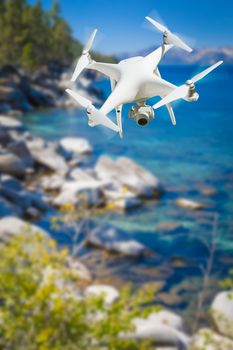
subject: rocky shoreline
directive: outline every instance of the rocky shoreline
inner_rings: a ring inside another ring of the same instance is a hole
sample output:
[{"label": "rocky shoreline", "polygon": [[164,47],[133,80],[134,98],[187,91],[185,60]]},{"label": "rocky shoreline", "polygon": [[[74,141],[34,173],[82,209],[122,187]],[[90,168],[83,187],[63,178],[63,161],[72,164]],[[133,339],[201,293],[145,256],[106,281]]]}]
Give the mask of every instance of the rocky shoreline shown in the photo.
[{"label": "rocky shoreline", "polygon": [[19,116],[26,112],[30,112],[34,110],[41,109],[53,108],[57,107],[62,108],[77,108],[77,104],[65,92],[65,88],[72,88],[84,96],[88,97],[94,102],[99,102],[103,97],[100,90],[95,88],[90,85],[90,78],[96,77],[95,73],[88,72],[80,78],[78,85],[74,84],[70,80],[72,73],[69,68],[62,65],[56,62],[52,62],[48,65],[42,67],[34,73],[30,74],[11,65],[3,66],[0,70],[0,113],[12,116]]},{"label": "rocky shoreline", "polygon": [[[65,138],[57,142],[48,142],[29,133],[20,122],[7,116],[0,116],[0,211],[1,215],[0,224],[0,241],[5,242],[11,237],[20,233],[25,225],[29,225],[31,232],[38,231],[49,237],[49,232],[32,223],[41,218],[49,212],[55,212],[69,203],[77,209],[112,211],[116,210],[127,211],[144,204],[147,200],[158,200],[164,190],[159,180],[151,173],[130,159],[124,157],[114,160],[104,156],[100,157],[94,166],[90,166],[90,156],[92,152],[92,146],[86,139],[76,138]],[[202,350],[233,350],[232,326],[233,318],[233,299],[232,292],[222,292],[216,296],[211,307],[211,315],[214,329],[202,329],[192,336],[186,334],[184,322],[180,316],[170,311],[166,310],[151,314],[145,319],[134,319],[135,331],[124,336],[139,339],[153,338],[157,350],[175,350],[179,349]],[[104,250],[132,257],[137,257],[147,253],[145,246],[118,229],[106,226],[94,226],[88,236],[87,243]],[[76,257],[70,257],[70,268],[76,270],[87,285],[84,295],[105,293],[106,303],[113,303],[119,297],[119,292],[114,286],[93,282],[92,274]],[[200,209],[202,204],[182,198],[176,204],[192,210]]]}]

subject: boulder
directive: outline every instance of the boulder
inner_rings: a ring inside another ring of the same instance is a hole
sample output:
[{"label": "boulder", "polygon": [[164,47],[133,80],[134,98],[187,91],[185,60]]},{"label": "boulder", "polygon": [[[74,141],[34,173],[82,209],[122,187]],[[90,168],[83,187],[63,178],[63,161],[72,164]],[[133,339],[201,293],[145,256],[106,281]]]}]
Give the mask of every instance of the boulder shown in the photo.
[{"label": "boulder", "polygon": [[211,306],[211,315],[216,328],[220,334],[221,334],[232,339],[233,339],[233,292],[231,291],[225,291],[221,292],[215,297]]},{"label": "boulder", "polygon": [[40,185],[41,186],[43,190],[48,191],[55,191],[60,190],[64,182],[65,181],[63,176],[59,174],[55,174],[50,176],[43,176],[45,177],[41,178]]},{"label": "boulder", "polygon": [[86,266],[79,261],[79,260],[72,256],[68,256],[67,260],[68,266],[71,270],[76,272],[78,277],[79,278],[83,280],[90,281],[91,281],[92,277],[91,273]]},{"label": "boulder", "polygon": [[202,203],[192,200],[185,198],[180,198],[176,200],[176,204],[181,207],[184,208],[192,210],[198,210],[203,208],[205,206]]},{"label": "boulder", "polygon": [[21,88],[15,84],[9,84],[8,82],[8,85],[0,86],[0,101],[4,103],[6,103],[13,107],[15,109],[25,111],[31,111],[32,107],[29,102],[27,98]]},{"label": "boulder", "polygon": [[159,323],[170,326],[171,327],[181,331],[184,331],[184,326],[182,317],[175,313],[168,310],[160,310],[162,311],[152,313],[148,316],[147,320],[155,323]]},{"label": "boulder", "polygon": [[0,181],[0,185],[6,188],[17,190],[21,190],[23,187],[21,181],[14,177],[9,175],[1,175]]},{"label": "boulder", "polygon": [[13,215],[17,216],[21,216],[23,215],[23,211],[21,207],[16,206],[9,201],[5,198],[0,197],[0,217],[10,216]]},{"label": "boulder", "polygon": [[110,181],[114,186],[116,188],[126,188],[134,193],[138,196],[150,198],[154,196],[158,196],[161,192],[161,187],[157,178],[151,173],[136,163],[132,160],[128,158],[123,157],[118,159],[114,161],[108,157],[104,156],[98,160],[95,169],[96,173],[99,178],[106,181]]},{"label": "boulder", "polygon": [[35,225],[30,224],[16,217],[12,216],[7,216],[9,217],[2,218],[0,221],[0,241],[6,242],[7,241],[13,236],[19,235],[20,234],[24,232],[24,230],[28,230],[33,233],[39,232],[47,236],[49,236],[47,232],[39,227]]},{"label": "boulder", "polygon": [[7,187],[4,183],[0,186],[0,194],[8,200],[21,208],[26,211],[29,207],[34,207],[40,211],[44,211],[48,209],[48,205],[41,199],[39,194],[26,191],[24,188],[17,189],[15,188],[11,188],[8,183]]},{"label": "boulder", "polygon": [[[138,340],[147,339],[152,339],[156,346],[169,347],[174,347],[180,350],[184,350],[188,348],[190,341],[190,337],[183,332],[174,327],[173,324],[180,326],[180,320],[177,325],[177,317],[172,316],[169,323],[169,316],[159,316],[154,313],[145,318],[136,318],[132,321],[135,327],[134,331],[130,333],[126,333],[121,335],[122,338],[127,339],[133,338]],[[168,320],[168,325],[163,321]]]},{"label": "boulder", "polygon": [[112,190],[106,189],[104,190],[104,194],[107,203],[108,209],[115,209],[125,211],[127,211],[140,206],[142,203],[140,199],[136,197],[136,195],[132,192],[128,190]]},{"label": "boulder", "polygon": [[91,285],[85,289],[84,294],[86,296],[103,296],[104,300],[107,305],[111,305],[114,302],[119,298],[119,291],[115,288],[111,286],[107,285]]},{"label": "boulder", "polygon": [[92,148],[88,140],[83,138],[72,137],[68,137],[60,140],[60,143],[63,148],[67,151],[73,152],[74,153],[78,155],[87,154],[92,152]]},{"label": "boulder", "polygon": [[87,181],[78,181],[66,180],[62,186],[60,194],[54,199],[53,203],[57,206],[61,206],[67,203],[71,203],[79,206],[83,205],[94,206],[96,207],[103,203],[102,185],[99,181],[95,180]]},{"label": "boulder", "polygon": [[[69,174],[70,178],[77,181],[82,182],[88,182],[97,181],[96,177],[92,174],[90,170],[84,170],[78,167],[72,169],[70,173]],[[98,181],[98,183],[103,183],[99,181]]]},{"label": "boulder", "polygon": [[0,119],[0,129],[9,130],[16,130],[23,129],[23,124],[17,120],[11,117],[3,116],[1,114]]},{"label": "boulder", "polygon": [[143,255],[147,250],[145,246],[137,241],[133,239],[131,239],[129,235],[125,232],[117,228],[106,225],[100,225],[92,230],[90,234],[88,235],[87,239],[89,244],[96,246],[96,247],[105,249],[111,252],[117,253],[131,257],[138,257]]},{"label": "boulder", "polygon": [[41,143],[40,139],[32,142],[27,142],[27,144],[29,148],[33,159],[39,164],[51,170],[61,174],[65,174],[68,170],[68,167],[63,157],[56,152],[55,147],[54,145],[44,145],[43,140]]},{"label": "boulder", "polygon": [[23,163],[24,163],[26,167],[31,168],[33,168],[34,164],[33,158],[32,157],[29,151],[25,142],[26,141],[17,141],[10,143],[7,148],[9,149],[8,150],[20,158]]},{"label": "boulder", "polygon": [[193,337],[190,346],[189,350],[233,350],[233,341],[225,337],[219,335],[215,333],[210,329],[206,328],[199,330]]},{"label": "boulder", "polygon": [[19,157],[9,152],[5,152],[5,153],[0,154],[0,173],[8,174],[11,175],[21,177],[25,175],[25,166],[24,164]]},{"label": "boulder", "polygon": [[0,147],[1,145],[4,149],[11,141],[12,143],[12,139],[8,131],[4,130],[1,130],[1,126],[0,129]]}]

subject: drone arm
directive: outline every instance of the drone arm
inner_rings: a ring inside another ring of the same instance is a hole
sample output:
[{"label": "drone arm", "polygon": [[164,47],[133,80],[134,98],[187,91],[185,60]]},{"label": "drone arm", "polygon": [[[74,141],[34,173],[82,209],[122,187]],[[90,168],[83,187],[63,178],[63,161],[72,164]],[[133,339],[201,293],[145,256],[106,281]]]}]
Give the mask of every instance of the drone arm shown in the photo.
[{"label": "drone arm", "polygon": [[151,66],[152,70],[153,70],[157,67],[161,60],[164,56],[173,46],[174,45],[168,45],[164,44],[158,48],[150,53],[146,56],[144,57],[144,61],[145,59],[147,65]]},{"label": "drone arm", "polygon": [[111,79],[118,81],[120,78],[120,71],[117,64],[106,63],[91,61],[93,62],[88,65],[87,69],[92,69],[97,71],[107,76]]}]

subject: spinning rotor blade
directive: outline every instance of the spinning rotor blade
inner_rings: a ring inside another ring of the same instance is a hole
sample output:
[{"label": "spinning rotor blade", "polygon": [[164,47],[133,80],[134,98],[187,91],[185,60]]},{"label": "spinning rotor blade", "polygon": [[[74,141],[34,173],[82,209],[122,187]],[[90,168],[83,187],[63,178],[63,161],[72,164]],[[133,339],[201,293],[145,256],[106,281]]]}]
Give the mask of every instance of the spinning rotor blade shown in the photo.
[{"label": "spinning rotor blade", "polygon": [[77,93],[70,89],[66,89],[66,92],[76,100],[76,102],[84,108],[86,109],[87,108],[92,105],[91,101],[84,97],[78,94]]},{"label": "spinning rotor blade", "polygon": [[191,80],[194,84],[195,83],[203,78],[213,70],[217,68],[217,67],[223,63],[223,61],[221,60],[219,61],[203,71],[194,76]]},{"label": "spinning rotor blade", "polygon": [[191,52],[192,50],[192,48],[191,48],[181,40],[178,36],[174,34],[167,28],[163,25],[162,25],[148,16],[144,17],[161,32],[164,34],[166,42],[166,44],[170,44],[181,48],[185,50],[186,51]]},{"label": "spinning rotor blade", "polygon": [[89,123],[90,121],[91,126],[94,126],[100,124],[105,126],[115,131],[115,132],[119,132],[119,127],[115,124],[101,111],[95,108],[91,101],[84,97],[78,94],[72,90],[70,89],[66,89],[66,92],[75,99],[76,102],[84,108],[86,109],[90,108],[91,111],[89,116],[88,117]]},{"label": "spinning rotor blade", "polygon": [[161,32],[163,33],[167,31],[169,30],[163,25],[151,18],[152,17],[146,16],[145,18],[153,25]]},{"label": "spinning rotor blade", "polygon": [[92,33],[83,49],[82,54],[79,59],[76,66],[75,70],[71,79],[72,82],[75,82],[78,77],[83,70],[89,65],[90,61],[89,52],[93,44],[93,42],[97,32],[97,29],[95,29]]},{"label": "spinning rotor blade", "polygon": [[171,93],[166,96],[153,106],[154,110],[164,105],[174,101],[181,98],[186,98],[190,90],[191,84],[195,89],[194,84],[203,78],[212,71],[224,62],[221,60],[211,66],[203,71],[194,76],[191,80],[189,80],[184,84],[179,87],[175,88]]},{"label": "spinning rotor blade", "polygon": [[86,45],[85,45],[82,53],[85,54],[89,52],[93,44],[97,31],[97,29],[95,29],[92,33],[87,42]]}]

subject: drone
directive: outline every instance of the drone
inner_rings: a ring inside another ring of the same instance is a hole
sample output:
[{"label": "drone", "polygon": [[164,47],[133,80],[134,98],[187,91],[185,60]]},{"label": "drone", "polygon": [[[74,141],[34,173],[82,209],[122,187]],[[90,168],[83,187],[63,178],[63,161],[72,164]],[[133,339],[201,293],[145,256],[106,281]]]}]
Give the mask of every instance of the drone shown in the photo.
[{"label": "drone", "polygon": [[[111,90],[110,94],[99,110],[94,106],[91,101],[71,89],[66,89],[66,92],[75,99],[78,104],[86,110],[89,126],[93,127],[98,125],[102,125],[118,133],[121,138],[123,137],[122,122],[122,108],[125,103],[136,103],[131,108],[129,112],[129,118],[132,118],[140,126],[144,126],[154,119],[154,110],[166,105],[166,107],[173,125],[176,125],[176,120],[171,102],[181,99],[190,102],[198,101],[199,95],[196,91],[195,84],[220,65],[223,61],[219,61],[195,76],[188,80],[182,86],[177,86],[162,78],[158,68],[158,66],[166,53],[173,47],[178,47],[188,52],[193,50],[176,35],[167,28],[146,15],[146,19],[163,34],[163,41],[162,45],[144,57],[140,56],[132,57],[122,60],[118,63],[109,63],[97,62],[92,59],[90,52],[98,29],[94,30],[83,49],[81,56],[78,61],[72,77],[71,81],[75,82],[85,68],[95,70],[105,75],[110,79]],[[146,104],[147,100],[156,96],[161,97],[160,101],[151,106]],[[107,115],[113,110],[115,110],[116,116],[116,123],[114,123]]]}]

